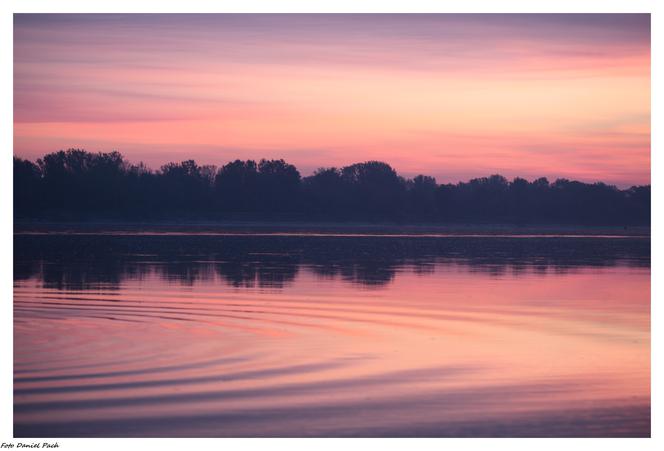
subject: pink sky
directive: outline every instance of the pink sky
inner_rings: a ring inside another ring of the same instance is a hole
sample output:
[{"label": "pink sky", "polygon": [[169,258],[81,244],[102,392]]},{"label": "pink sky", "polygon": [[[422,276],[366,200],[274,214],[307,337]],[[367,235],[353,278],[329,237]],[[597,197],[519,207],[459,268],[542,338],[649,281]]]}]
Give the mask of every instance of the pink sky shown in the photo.
[{"label": "pink sky", "polygon": [[14,51],[14,154],[31,160],[51,151],[73,147],[96,151],[120,150],[131,162],[143,161],[154,169],[167,162],[193,158],[201,164],[222,165],[233,159],[285,158],[307,175],[320,166],[341,166],[374,158],[388,162],[403,175],[429,174],[442,184],[497,173],[507,176],[567,178],[591,181],[601,180],[621,186],[650,183],[650,15],[487,15],[20,15],[15,16]]}]

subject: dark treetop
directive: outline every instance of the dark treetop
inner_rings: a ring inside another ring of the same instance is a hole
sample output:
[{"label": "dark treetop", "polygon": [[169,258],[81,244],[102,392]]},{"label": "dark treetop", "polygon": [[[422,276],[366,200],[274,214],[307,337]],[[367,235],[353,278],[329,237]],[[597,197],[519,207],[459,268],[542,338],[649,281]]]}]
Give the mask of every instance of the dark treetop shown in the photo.
[{"label": "dark treetop", "polygon": [[386,163],[375,161],[354,164],[341,168],[321,168],[309,177],[302,177],[296,168],[283,160],[233,161],[218,169],[214,166],[199,166],[192,160],[167,164],[153,172],[141,164],[132,166],[119,152],[91,153],[81,150],[72,149],[48,154],[34,163],[14,156],[14,219],[83,220],[158,220],[207,219],[351,221],[386,221],[395,222],[638,225],[650,225],[650,186],[635,186],[624,190],[602,183],[589,184],[560,178],[551,184],[545,177],[530,182],[520,177],[510,181],[498,174],[455,184],[437,184],[433,177],[420,175],[410,180],[400,176]]}]

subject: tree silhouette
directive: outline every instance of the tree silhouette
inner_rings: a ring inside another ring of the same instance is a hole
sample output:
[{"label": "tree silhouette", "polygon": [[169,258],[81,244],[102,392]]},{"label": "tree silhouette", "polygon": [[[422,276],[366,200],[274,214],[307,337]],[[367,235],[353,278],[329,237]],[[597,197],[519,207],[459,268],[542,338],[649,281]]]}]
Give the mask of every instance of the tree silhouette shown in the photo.
[{"label": "tree silhouette", "polygon": [[257,211],[258,203],[258,171],[256,163],[251,160],[246,161],[236,160],[223,166],[216,175],[215,180],[215,195],[219,201],[217,203],[222,211],[245,212],[253,212]]},{"label": "tree silhouette", "polygon": [[403,204],[406,187],[404,182],[388,164],[376,161],[370,161],[365,163],[358,163],[342,168],[341,177],[348,187],[349,203],[348,207],[363,219],[373,220],[388,219],[396,220],[402,212],[400,208]]},{"label": "tree silhouette", "polygon": [[48,154],[35,163],[14,156],[14,214],[17,219],[83,220],[90,219],[145,220],[176,219],[234,219],[239,217],[255,220],[283,219],[300,220],[427,222],[436,223],[472,223],[648,225],[650,221],[650,186],[636,186],[623,190],[600,182],[591,184],[561,179],[550,183],[545,177],[530,181],[518,177],[510,181],[498,174],[454,184],[438,184],[433,177],[419,175],[412,179],[405,179],[386,163],[377,161],[358,163],[341,168],[321,168],[303,179],[296,167],[282,160],[235,160],[224,165],[218,170],[213,166],[200,166],[193,160],[166,164],[157,171],[150,170],[141,163],[132,166],[119,152],[91,153],[77,148]]},{"label": "tree silhouette", "polygon": [[15,216],[28,216],[34,211],[43,208],[42,197],[42,191],[41,170],[37,165],[27,160],[16,157],[13,158],[13,197]]},{"label": "tree silhouette", "polygon": [[285,162],[283,159],[277,160],[268,160],[262,159],[258,166],[258,194],[259,192],[258,204],[260,211],[267,212],[292,212],[297,211],[300,203],[300,187],[301,181],[300,174],[294,166]]},{"label": "tree silhouette", "polygon": [[436,200],[436,194],[437,186],[435,178],[423,175],[418,175],[412,181],[408,181],[407,186],[407,212],[409,216],[421,221],[434,221],[438,216],[438,206]]},{"label": "tree silhouette", "polygon": [[341,172],[335,168],[320,168],[314,172],[312,176],[304,178],[302,182],[304,208],[309,215],[315,219],[338,219],[345,220],[349,218],[348,203],[348,189],[341,176]]}]

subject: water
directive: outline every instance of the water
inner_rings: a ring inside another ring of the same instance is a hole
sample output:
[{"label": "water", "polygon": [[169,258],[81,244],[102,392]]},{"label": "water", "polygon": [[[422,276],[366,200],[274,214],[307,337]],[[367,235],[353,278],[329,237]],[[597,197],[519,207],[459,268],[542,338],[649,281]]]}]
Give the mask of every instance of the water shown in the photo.
[{"label": "water", "polygon": [[189,436],[410,436],[650,436],[650,238],[580,233],[513,235],[384,233],[311,231],[243,233],[175,230],[141,231],[129,229],[15,233],[14,240],[14,424],[15,436]]}]

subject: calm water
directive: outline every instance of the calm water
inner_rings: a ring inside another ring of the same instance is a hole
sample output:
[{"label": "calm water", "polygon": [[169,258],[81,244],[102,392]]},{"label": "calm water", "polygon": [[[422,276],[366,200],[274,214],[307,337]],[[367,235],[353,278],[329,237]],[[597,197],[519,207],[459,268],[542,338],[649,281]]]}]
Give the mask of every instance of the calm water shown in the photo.
[{"label": "calm water", "polygon": [[14,427],[16,436],[492,436],[650,436],[650,241],[649,237],[565,235],[482,236],[445,234],[373,236],[364,232],[348,236],[302,233],[259,234],[113,231],[86,231],[82,235],[60,230],[56,233],[14,234]]}]

